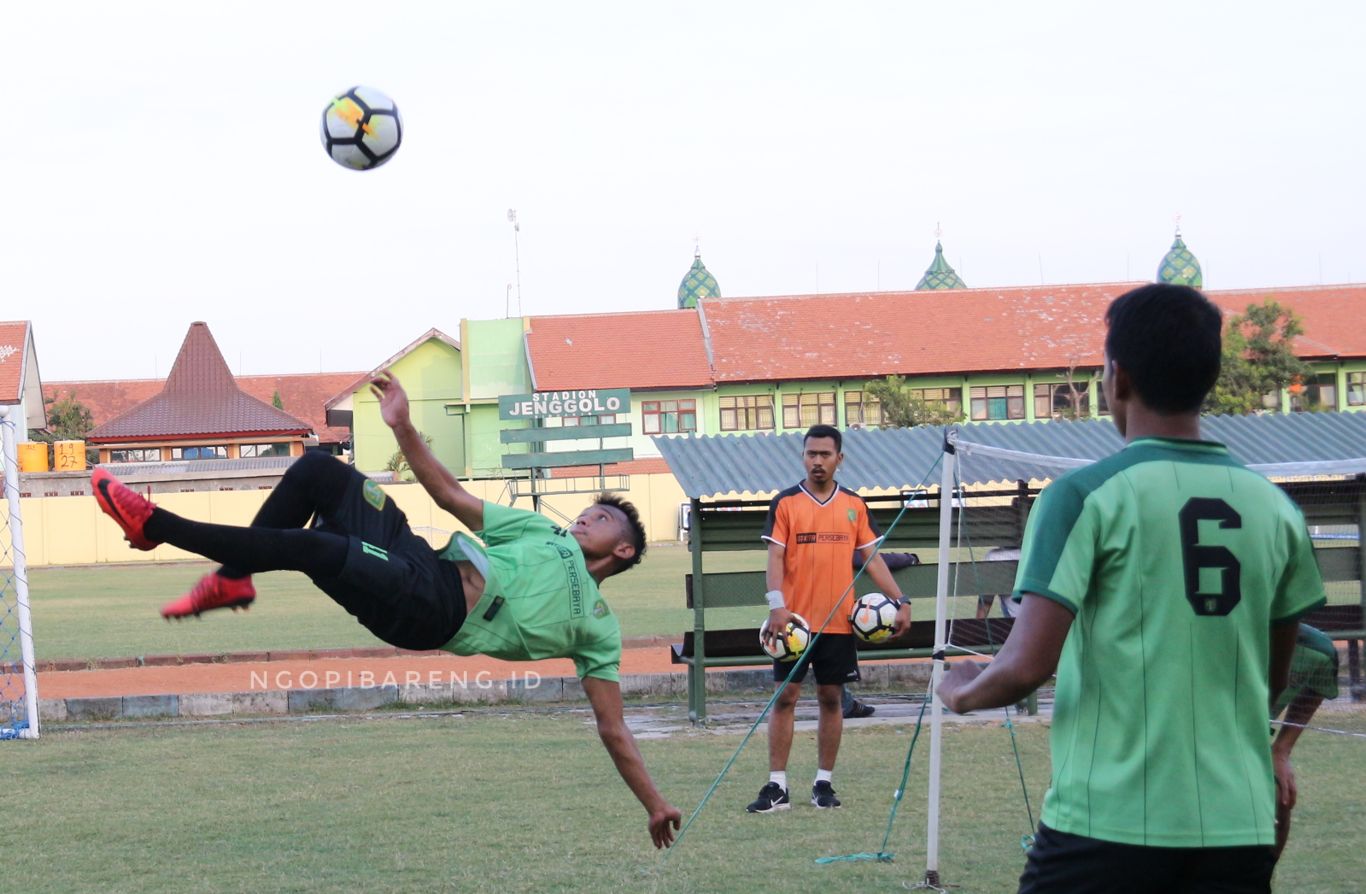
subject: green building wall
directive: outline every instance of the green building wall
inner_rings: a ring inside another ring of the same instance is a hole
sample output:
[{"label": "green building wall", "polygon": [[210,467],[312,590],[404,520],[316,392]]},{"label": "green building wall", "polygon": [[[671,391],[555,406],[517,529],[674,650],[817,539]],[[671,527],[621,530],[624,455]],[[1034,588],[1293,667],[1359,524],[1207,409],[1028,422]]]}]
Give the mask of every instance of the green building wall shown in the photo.
[{"label": "green building wall", "polygon": [[[388,368],[400,380],[409,397],[412,418],[416,427],[432,439],[432,449],[444,465],[454,469],[463,469],[466,464],[466,435],[463,416],[447,415],[446,404],[460,401],[462,390],[460,352],[442,340],[430,339],[397,360]],[[354,463],[363,472],[383,471],[398,448],[395,438],[380,416],[378,402],[366,386],[356,391],[353,400],[353,427]]]}]

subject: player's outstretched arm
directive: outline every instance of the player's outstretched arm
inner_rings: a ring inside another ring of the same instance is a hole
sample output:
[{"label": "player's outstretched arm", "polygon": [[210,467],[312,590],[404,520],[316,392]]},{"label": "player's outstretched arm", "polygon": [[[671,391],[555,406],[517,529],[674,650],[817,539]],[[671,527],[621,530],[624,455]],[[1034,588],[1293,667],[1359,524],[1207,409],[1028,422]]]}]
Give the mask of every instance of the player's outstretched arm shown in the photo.
[{"label": "player's outstretched arm", "polygon": [[956,713],[966,713],[977,709],[999,707],[1017,703],[1043,684],[1054,672],[1074,616],[1067,607],[1051,599],[1026,593],[1010,633],[997,656],[984,671],[971,661],[957,661],[940,684],[939,695],[944,704]]},{"label": "player's outstretched arm", "polygon": [[623,779],[649,814],[649,832],[656,848],[670,847],[681,821],[681,812],[665,800],[652,781],[632,735],[624,720],[622,700],[619,683],[592,677],[583,677],[581,682],[594,711],[599,735]]},{"label": "player's outstretched arm", "polygon": [[471,531],[480,531],[483,527],[483,502],[465,490],[458,480],[440,463],[411,421],[408,398],[398,379],[390,373],[384,372],[375,376],[370,383],[370,389],[379,400],[382,420],[394,431],[398,444],[419,482],[438,505],[453,515]]}]

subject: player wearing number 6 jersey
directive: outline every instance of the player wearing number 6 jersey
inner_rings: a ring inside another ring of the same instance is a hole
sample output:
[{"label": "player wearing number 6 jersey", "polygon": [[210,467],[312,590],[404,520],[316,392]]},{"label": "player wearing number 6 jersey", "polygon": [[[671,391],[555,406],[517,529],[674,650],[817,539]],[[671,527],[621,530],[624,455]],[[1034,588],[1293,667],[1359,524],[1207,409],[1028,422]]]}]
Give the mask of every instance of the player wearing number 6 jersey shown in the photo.
[{"label": "player wearing number 6 jersey", "polygon": [[1219,373],[1221,313],[1198,292],[1184,287],[1152,284],[1122,295],[1108,308],[1103,389],[1126,447],[1112,457],[1062,476],[1044,491],[1029,517],[1014,594],[1022,610],[1000,654],[984,672],[967,662],[957,663],[941,685],[940,697],[955,712],[1012,704],[1058,671],[1052,736],[1052,776],[1039,828],[1020,886],[1022,892],[1268,891],[1274,862],[1275,786],[1265,720],[1271,696],[1284,686],[1300,615],[1323,603],[1323,588],[1301,513],[1279,489],[1232,458],[1224,446],[1199,439],[1199,408]]}]

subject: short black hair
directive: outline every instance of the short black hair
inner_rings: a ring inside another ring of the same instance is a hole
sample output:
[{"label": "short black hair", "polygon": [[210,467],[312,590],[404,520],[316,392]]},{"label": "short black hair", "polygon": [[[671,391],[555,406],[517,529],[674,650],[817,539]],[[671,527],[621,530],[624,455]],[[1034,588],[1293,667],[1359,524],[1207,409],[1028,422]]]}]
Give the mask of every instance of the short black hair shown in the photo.
[{"label": "short black hair", "polygon": [[824,424],[818,424],[810,427],[805,434],[803,440],[804,448],[806,441],[812,438],[831,438],[834,440],[837,454],[842,451],[842,434],[838,429],[832,426]]},{"label": "short black hair", "polygon": [[1136,288],[1116,298],[1107,309],[1105,349],[1109,359],[1125,369],[1141,402],[1156,412],[1167,415],[1197,411],[1218,379],[1221,359],[1222,312],[1201,293],[1187,286],[1158,283]]},{"label": "short black hair", "polygon": [[646,551],[646,532],[636,507],[631,503],[614,494],[604,492],[597,495],[594,500],[594,505],[607,505],[615,508],[626,516],[629,539],[636,551],[631,559],[622,561],[611,574],[615,574],[628,570],[641,562]]}]

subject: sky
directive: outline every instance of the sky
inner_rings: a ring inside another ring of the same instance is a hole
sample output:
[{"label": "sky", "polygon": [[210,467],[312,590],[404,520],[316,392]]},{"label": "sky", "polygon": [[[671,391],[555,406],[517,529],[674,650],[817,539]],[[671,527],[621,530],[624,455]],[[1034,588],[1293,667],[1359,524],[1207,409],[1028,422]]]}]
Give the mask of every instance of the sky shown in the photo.
[{"label": "sky", "polygon": [[[370,370],[432,327],[458,337],[460,319],[672,308],[697,244],[726,297],[913,289],[941,232],[946,256],[970,287],[1151,280],[1179,222],[1213,289],[1366,281],[1362,209],[1366,207],[1366,7],[1354,2],[757,2],[322,2],[72,0],[0,6],[0,83],[6,84],[0,166],[0,320],[31,319],[43,381],[165,376],[191,321],[206,320],[236,374]],[[385,168],[353,173],[328,160],[317,131],[329,99],[357,83],[386,91],[403,114],[404,144]]]}]

